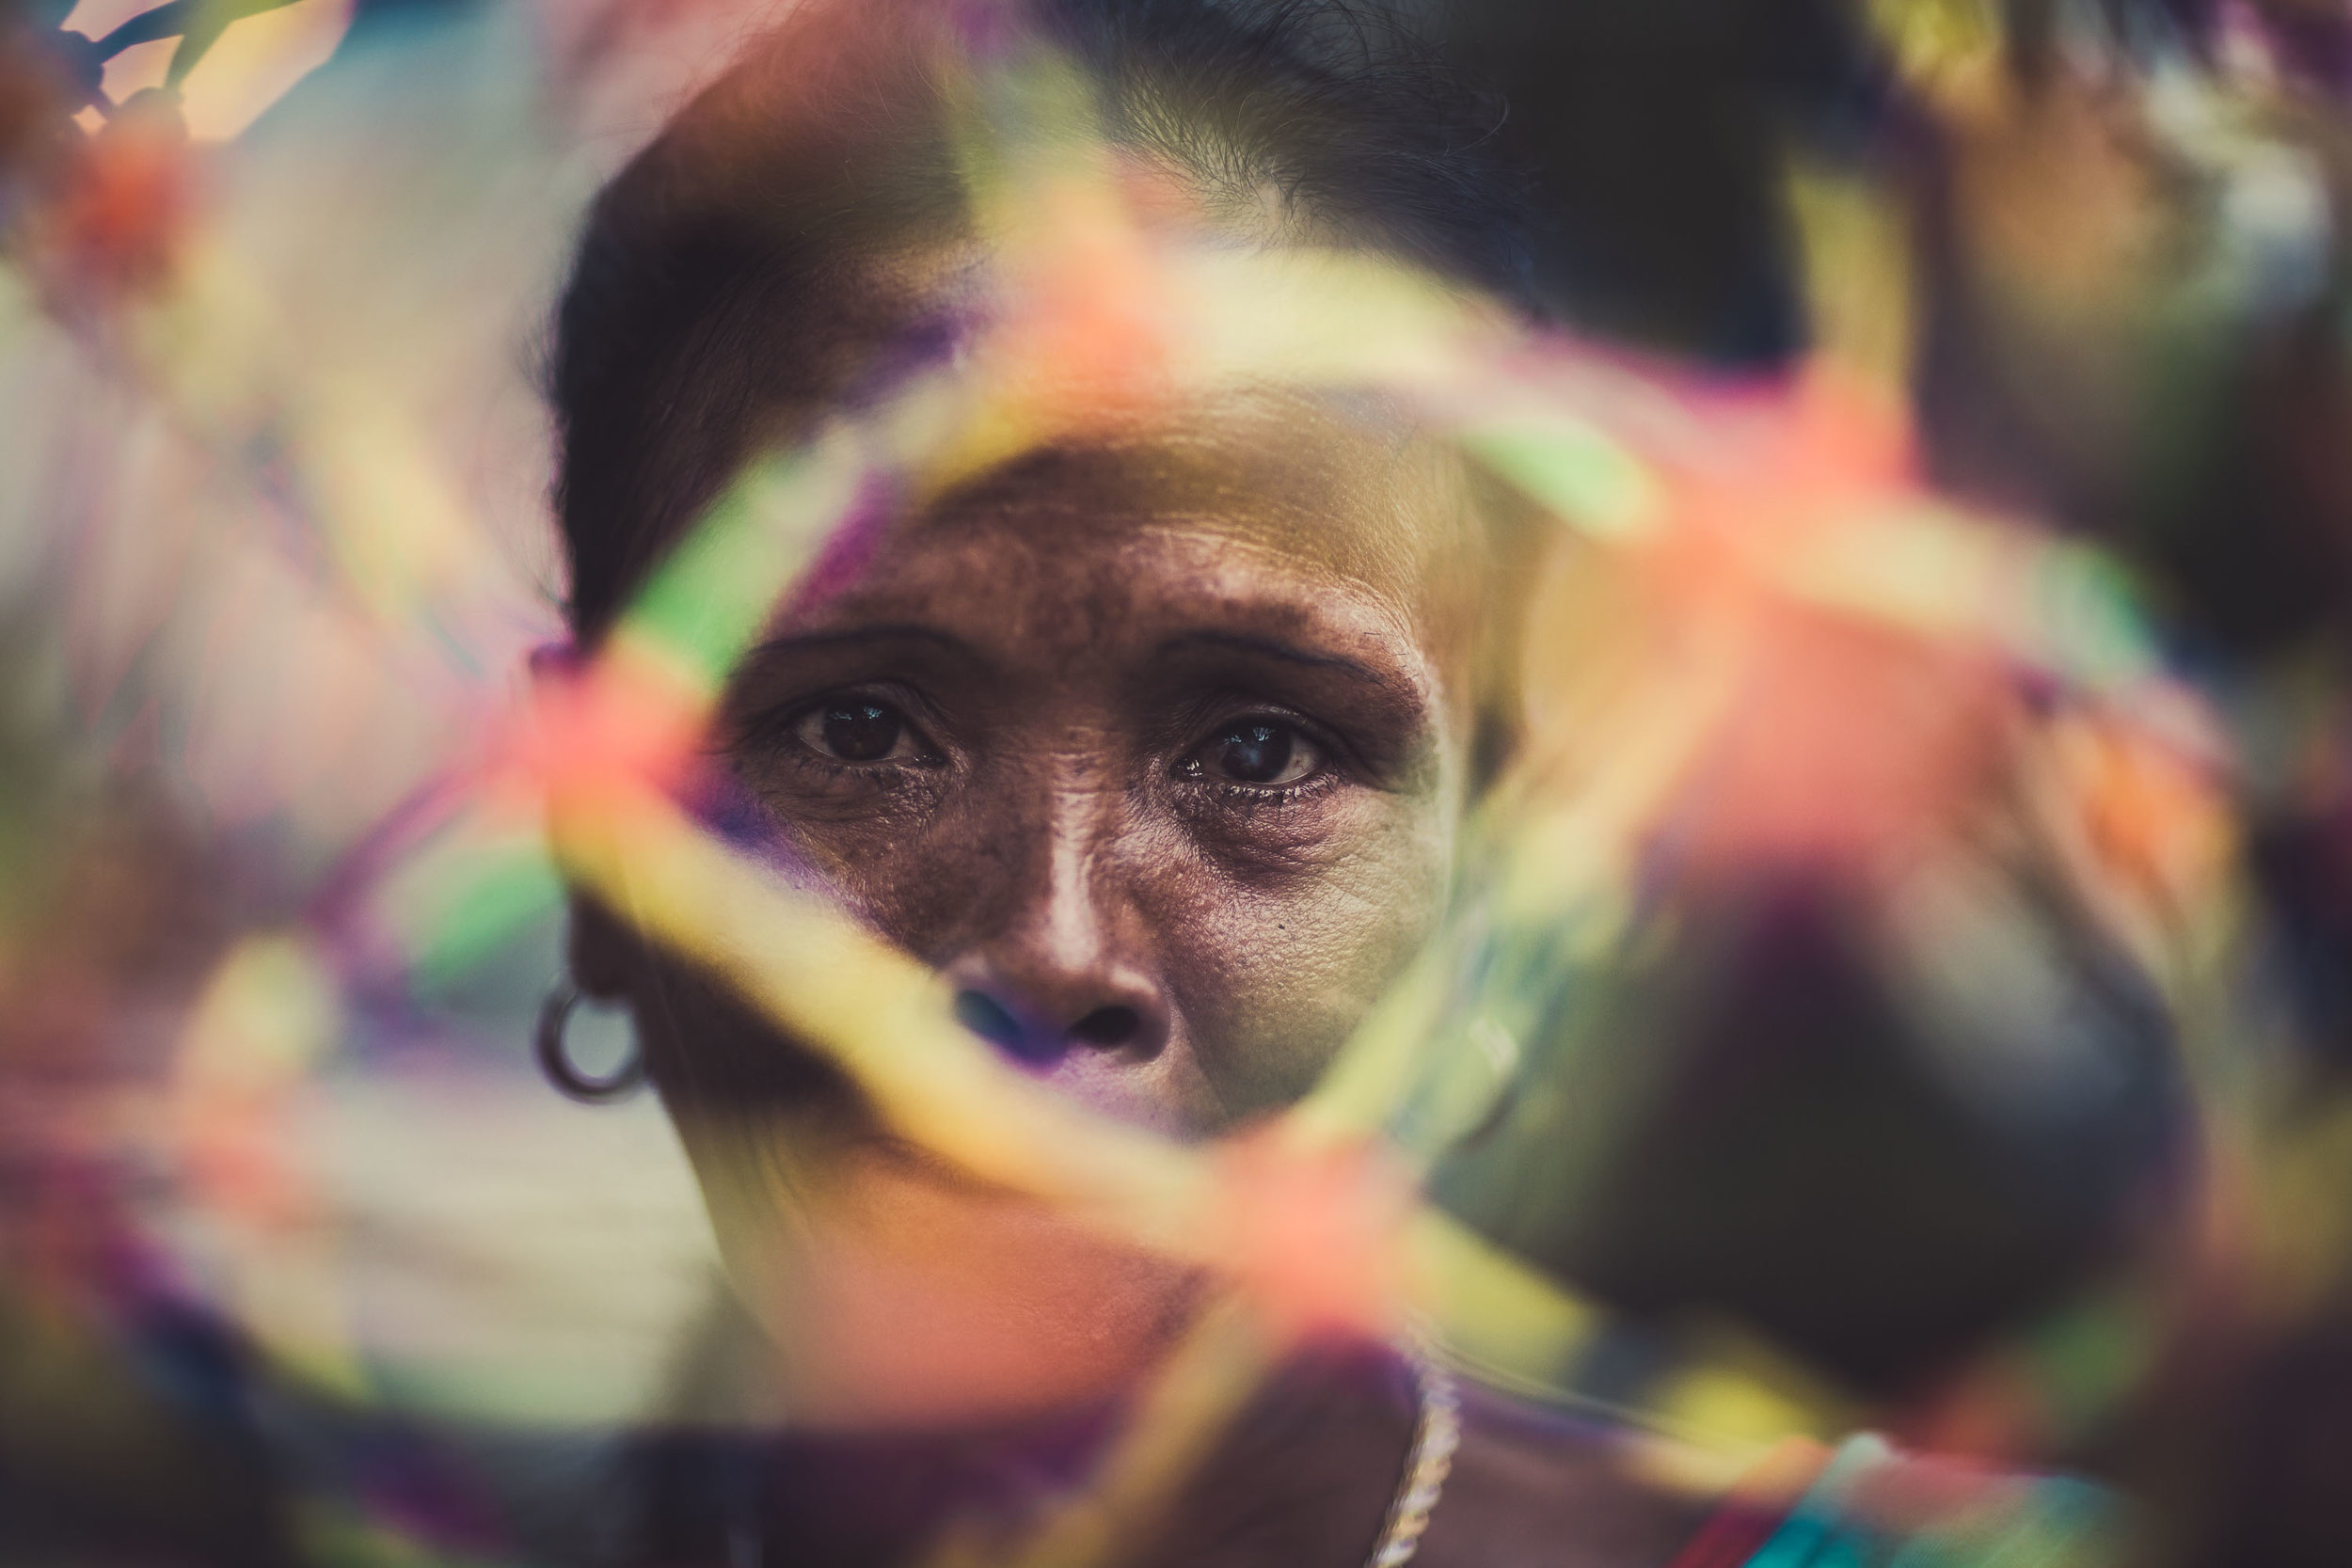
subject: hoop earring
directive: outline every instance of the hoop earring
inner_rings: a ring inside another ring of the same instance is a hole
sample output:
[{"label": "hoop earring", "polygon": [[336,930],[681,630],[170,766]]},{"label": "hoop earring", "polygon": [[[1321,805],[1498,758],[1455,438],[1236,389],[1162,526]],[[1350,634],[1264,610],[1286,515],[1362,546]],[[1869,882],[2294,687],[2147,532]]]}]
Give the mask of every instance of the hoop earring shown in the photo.
[{"label": "hoop earring", "polygon": [[642,1084],[645,1076],[642,1053],[633,1046],[626,1060],[602,1077],[581,1073],[569,1059],[565,1050],[565,1031],[573,1010],[582,999],[578,989],[566,981],[551,989],[542,1006],[536,1028],[536,1057],[544,1076],[559,1092],[577,1101],[592,1104],[607,1103],[629,1094]]}]

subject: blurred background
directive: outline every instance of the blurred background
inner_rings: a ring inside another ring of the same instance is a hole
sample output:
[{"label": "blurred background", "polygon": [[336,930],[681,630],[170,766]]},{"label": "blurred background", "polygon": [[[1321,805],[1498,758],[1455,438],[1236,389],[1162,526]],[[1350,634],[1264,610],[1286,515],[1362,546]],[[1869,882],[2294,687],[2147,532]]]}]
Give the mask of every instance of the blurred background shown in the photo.
[{"label": "blurred background", "polygon": [[[650,1097],[588,1111],[555,1095],[531,1062],[532,1020],[562,965],[555,889],[524,824],[451,829],[454,800],[521,699],[528,652],[561,634],[539,362],[545,318],[585,202],[767,11],[736,0],[10,0],[0,24],[0,1560],[32,1562],[489,1561],[518,1538],[557,1560],[594,1528],[569,1499],[611,1431],[656,1405],[714,1291],[709,1230],[674,1137]],[[1418,0],[1417,21],[1499,104],[1494,137],[1526,167],[1542,228],[1535,290],[1594,341],[1721,387],[1768,386],[1826,351],[1899,388],[1936,491],[2095,549],[2197,731],[2194,805],[2140,773],[2115,787],[2200,863],[2172,931],[2201,984],[2159,999],[2105,979],[2026,1018],[2009,1069],[1915,1027],[1819,890],[1785,876],[1705,890],[1707,913],[1591,1027],[1565,1123],[1524,1097],[1497,1134],[1439,1169],[1439,1196],[1618,1315],[1569,1380],[1583,1396],[1639,1407],[1673,1324],[1721,1324],[1911,1442],[2114,1479],[2166,1517],[2160,1561],[2352,1563],[2352,10],[2334,0]],[[1991,958],[1946,976],[1962,1014],[2014,993]],[[1543,1150],[1574,1148],[1576,1206],[1530,1203]],[[582,1021],[617,1059],[627,1025]]]}]

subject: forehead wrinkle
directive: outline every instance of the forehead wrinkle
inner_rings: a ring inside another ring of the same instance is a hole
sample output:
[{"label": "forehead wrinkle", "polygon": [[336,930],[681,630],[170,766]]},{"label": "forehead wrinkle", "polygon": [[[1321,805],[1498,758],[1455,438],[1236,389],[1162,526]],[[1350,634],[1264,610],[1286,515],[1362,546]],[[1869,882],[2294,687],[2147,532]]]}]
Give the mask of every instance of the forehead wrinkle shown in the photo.
[{"label": "forehead wrinkle", "polygon": [[1208,509],[1146,510],[1069,504],[1015,508],[924,531],[966,561],[1014,552],[1025,562],[1024,582],[1073,590],[1089,603],[1126,616],[1143,605],[1194,601],[1226,605],[1267,601],[1270,583],[1286,591],[1282,601],[1308,608],[1335,594],[1378,605],[1391,631],[1409,639],[1414,596],[1409,574],[1371,572],[1299,546],[1334,533],[1328,516]]},{"label": "forehead wrinkle", "polygon": [[1470,705],[1448,702],[1444,673],[1459,666],[1465,587],[1478,580],[1472,562],[1450,559],[1476,549],[1467,489],[1448,483],[1445,448],[1370,399],[1335,402],[1282,388],[1249,388],[1235,407],[1199,410],[1031,448],[895,521],[865,583],[835,608],[850,614],[896,614],[911,601],[1018,661],[1041,657],[1068,667],[1135,641],[1136,632],[1167,633],[1180,623],[1310,634],[1367,649],[1407,678],[1422,714],[1450,727]]},{"label": "forehead wrinkle", "polygon": [[1186,425],[1032,449],[951,493],[906,526],[914,530],[998,529],[1035,546],[1068,531],[1197,531],[1236,540],[1384,593],[1426,583],[1437,557],[1464,547],[1467,509],[1446,483],[1443,465],[1422,451],[1432,444],[1403,433],[1375,442],[1355,429],[1333,440],[1331,421],[1319,430],[1206,429]]},{"label": "forehead wrinkle", "polygon": [[[1376,583],[1357,580],[1259,542],[1186,526],[1186,519],[1153,516],[1108,548],[1055,549],[1051,541],[973,523],[969,531],[923,530],[888,580],[869,582],[836,602],[827,619],[902,621],[917,615],[1007,669],[1039,658],[1070,670],[1114,656],[1151,660],[1168,641],[1200,630],[1282,638],[1311,654],[1327,650],[1391,673],[1385,681],[1425,715],[1439,707],[1436,650],[1423,646],[1410,597]],[[1017,554],[1012,581],[996,578]],[[1107,520],[1090,515],[1080,520],[1091,529]]]}]

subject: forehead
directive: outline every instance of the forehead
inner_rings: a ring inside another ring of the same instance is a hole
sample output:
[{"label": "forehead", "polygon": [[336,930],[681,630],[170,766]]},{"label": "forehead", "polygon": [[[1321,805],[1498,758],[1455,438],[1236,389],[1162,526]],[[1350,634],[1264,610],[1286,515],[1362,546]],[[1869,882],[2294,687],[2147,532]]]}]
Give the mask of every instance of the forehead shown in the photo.
[{"label": "forehead", "polygon": [[1319,601],[1354,604],[1426,644],[1437,636],[1434,619],[1478,546],[1463,491],[1444,453],[1392,409],[1265,388],[1248,388],[1044,442],[890,521],[834,594],[795,613],[793,620],[834,620],[914,598],[932,603],[980,594],[1010,609],[1011,599],[1058,598],[1069,618],[1065,633],[1084,639],[1136,615],[1181,614],[1257,599],[1269,612],[1290,601],[1304,614]]}]

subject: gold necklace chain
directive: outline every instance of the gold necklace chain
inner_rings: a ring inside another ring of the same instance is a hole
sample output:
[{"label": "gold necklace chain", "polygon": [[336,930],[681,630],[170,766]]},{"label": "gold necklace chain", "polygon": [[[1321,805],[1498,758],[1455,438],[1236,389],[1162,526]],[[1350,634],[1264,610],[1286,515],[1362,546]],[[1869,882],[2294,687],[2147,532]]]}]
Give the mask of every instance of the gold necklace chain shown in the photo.
[{"label": "gold necklace chain", "polygon": [[1416,1346],[1405,1352],[1415,1374],[1419,1409],[1412,1446],[1380,1535],[1367,1563],[1367,1568],[1403,1568],[1415,1555],[1451,1468],[1461,1437],[1459,1387],[1450,1373]]}]

